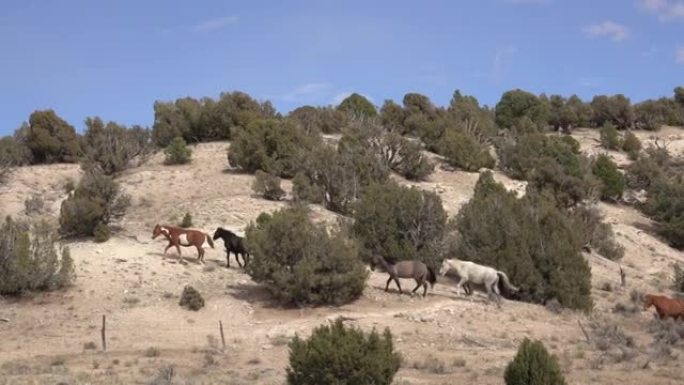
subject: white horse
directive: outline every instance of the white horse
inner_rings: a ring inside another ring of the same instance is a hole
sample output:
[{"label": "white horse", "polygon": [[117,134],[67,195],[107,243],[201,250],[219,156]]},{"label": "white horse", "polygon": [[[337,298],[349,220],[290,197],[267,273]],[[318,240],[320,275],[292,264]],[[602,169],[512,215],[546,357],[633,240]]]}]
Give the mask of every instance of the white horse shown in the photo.
[{"label": "white horse", "polygon": [[445,276],[449,271],[453,270],[459,275],[459,280],[456,286],[456,291],[467,282],[477,285],[483,285],[487,292],[489,299],[496,293],[497,305],[500,301],[501,295],[499,291],[498,285],[500,278],[508,290],[517,292],[519,289],[511,284],[507,276],[504,272],[500,271],[488,266],[479,265],[469,261],[463,261],[456,259],[445,259],[440,267],[439,274]]}]

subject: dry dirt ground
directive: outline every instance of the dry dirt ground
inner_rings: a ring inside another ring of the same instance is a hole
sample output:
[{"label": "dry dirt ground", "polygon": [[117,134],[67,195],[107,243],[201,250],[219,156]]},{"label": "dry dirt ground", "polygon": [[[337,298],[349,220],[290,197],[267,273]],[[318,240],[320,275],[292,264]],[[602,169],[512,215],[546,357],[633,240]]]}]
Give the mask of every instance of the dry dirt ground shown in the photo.
[{"label": "dry dirt ground", "polygon": [[[212,249],[207,248],[206,265],[197,265],[195,249],[183,248],[187,263],[180,264],[174,251],[163,257],[164,241],[150,239],[154,223],[178,223],[186,211],[192,214],[195,226],[211,233],[219,225],[240,232],[263,211],[273,211],[289,203],[261,200],[251,192],[252,176],[226,170],[225,152],[229,143],[208,143],[194,147],[194,161],[186,166],[164,167],[159,153],[142,166],[128,171],[118,179],[134,203],[118,225],[123,229],[105,244],[80,239],[69,243],[78,270],[75,286],[65,291],[32,295],[21,299],[0,298],[0,332],[0,384],[283,384],[287,362],[287,341],[296,333],[306,336],[315,327],[342,314],[363,329],[390,327],[405,362],[395,378],[394,384],[503,384],[503,372],[523,338],[540,339],[558,358],[569,384],[682,384],[684,380],[683,350],[674,349],[674,358],[650,360],[652,310],[630,314],[612,313],[616,303],[630,304],[630,291],[670,293],[673,261],[684,262],[684,256],[653,235],[650,221],[630,206],[601,204],[600,208],[627,252],[620,262],[627,276],[627,288],[619,287],[619,265],[594,254],[586,254],[592,268],[595,309],[591,316],[571,311],[556,313],[538,305],[507,301],[498,309],[479,293],[469,298],[453,292],[450,280],[440,280],[426,299],[383,291],[386,274],[374,271],[361,299],[341,307],[286,309],[273,304],[267,293],[231,262],[232,268],[226,269],[222,240]],[[7,185],[0,187],[0,213],[24,218],[24,200],[32,194],[41,194],[47,203],[46,217],[57,218],[66,180],[78,180],[80,172],[76,165],[27,166],[16,171]],[[440,193],[449,214],[453,216],[472,194],[478,174],[438,169],[427,182],[411,184]],[[586,341],[577,320],[590,332],[593,320],[618,325],[636,341],[633,355],[602,351]],[[197,313],[178,307],[179,296],[185,284],[193,285],[203,294],[207,305]],[[668,141],[670,150],[681,155],[684,149],[684,130],[666,127],[656,135]],[[588,154],[599,152],[597,131],[580,129],[574,134]],[[495,178],[523,194],[525,184],[496,173]],[[335,215],[316,206],[311,215],[317,220],[335,221]],[[107,351],[102,353],[100,335],[102,316],[107,316]],[[226,349],[221,348],[219,321],[224,325]],[[622,164],[628,162],[620,153],[609,153]],[[639,132],[640,139],[649,142],[651,133]],[[290,191],[289,181],[283,181],[284,188]]]}]

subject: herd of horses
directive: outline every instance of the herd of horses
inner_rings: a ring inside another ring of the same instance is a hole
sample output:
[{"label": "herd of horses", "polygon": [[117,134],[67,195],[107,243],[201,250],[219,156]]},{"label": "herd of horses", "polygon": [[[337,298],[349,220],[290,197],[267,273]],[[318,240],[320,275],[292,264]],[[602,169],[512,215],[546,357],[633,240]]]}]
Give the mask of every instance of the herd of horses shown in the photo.
[{"label": "herd of horses", "polygon": [[[187,247],[195,247],[198,252],[198,262],[204,263],[204,251],[203,246],[206,241],[214,249],[214,240],[222,239],[226,250],[226,267],[230,268],[230,254],[234,253],[236,261],[240,267],[246,267],[250,257],[243,238],[229,230],[219,227],[215,231],[213,236],[199,230],[156,224],[153,230],[152,239],[162,235],[169,241],[164,251],[165,256],[169,248],[175,247],[182,263],[182,256],[180,246]],[[510,292],[519,292],[519,288],[512,285],[504,272],[490,267],[456,259],[444,259],[439,270],[439,275],[444,276],[451,273],[457,277],[456,291],[462,287],[466,295],[472,295],[473,285],[484,288],[490,301],[493,297],[499,307],[501,302],[501,294],[499,288],[500,283]],[[416,286],[410,293],[414,294],[422,285],[424,298],[427,294],[428,284],[433,287],[437,280],[436,275],[432,268],[418,260],[390,261],[382,257],[377,257],[370,266],[373,271],[378,264],[389,276],[385,288],[386,293],[392,280],[396,283],[400,294],[404,294],[398,278],[415,280]],[[643,311],[653,306],[660,319],[670,318],[684,320],[684,300],[655,294],[645,294]],[[240,262],[239,255],[244,262]]]}]

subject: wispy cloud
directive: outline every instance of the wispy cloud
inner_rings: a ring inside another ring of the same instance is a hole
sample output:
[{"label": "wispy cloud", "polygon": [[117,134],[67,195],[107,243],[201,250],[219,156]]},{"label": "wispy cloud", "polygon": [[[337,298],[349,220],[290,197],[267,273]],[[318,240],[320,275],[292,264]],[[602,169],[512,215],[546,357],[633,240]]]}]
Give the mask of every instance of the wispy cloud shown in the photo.
[{"label": "wispy cloud", "polygon": [[518,51],[517,46],[510,44],[505,46],[497,48],[494,56],[491,77],[494,82],[499,82],[503,77],[509,66],[510,60]]},{"label": "wispy cloud", "polygon": [[237,23],[239,19],[236,15],[230,15],[232,16],[227,16],[216,18],[211,19],[203,21],[193,26],[193,30],[200,32],[210,32],[222,29]]},{"label": "wispy cloud", "polygon": [[627,38],[630,33],[629,29],[625,26],[612,21],[604,21],[604,22],[587,26],[582,29],[585,35],[591,38],[600,37],[607,37],[614,41],[621,41]]},{"label": "wispy cloud", "polygon": [[645,11],[657,14],[661,21],[684,20],[684,1],[678,0],[638,0],[637,5]]},{"label": "wispy cloud", "polygon": [[583,77],[578,80],[578,85],[581,87],[590,88],[594,88],[599,86],[603,83],[605,79],[601,77]]},{"label": "wispy cloud", "polygon": [[319,101],[323,97],[330,92],[331,84],[323,82],[312,82],[301,85],[286,93],[276,98],[290,102],[313,101]]},{"label": "wispy cloud", "polygon": [[680,46],[675,50],[675,59],[676,63],[680,64],[684,64],[684,45]]},{"label": "wispy cloud", "polygon": [[651,57],[658,52],[658,48],[654,46],[650,46],[647,50],[645,50],[640,53],[642,57]]}]

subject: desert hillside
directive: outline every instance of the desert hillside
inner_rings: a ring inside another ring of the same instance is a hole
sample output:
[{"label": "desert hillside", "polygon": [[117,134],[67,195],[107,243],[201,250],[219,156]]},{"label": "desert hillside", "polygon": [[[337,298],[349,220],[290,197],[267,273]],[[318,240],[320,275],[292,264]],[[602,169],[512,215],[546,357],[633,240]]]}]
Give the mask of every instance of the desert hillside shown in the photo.
[{"label": "desert hillside", "polygon": [[[289,309],[280,307],[234,263],[227,270],[222,240],[206,252],[206,265],[198,265],[194,248],[183,248],[184,264],[173,250],[163,257],[165,240],[150,238],[155,223],[178,223],[186,212],[192,213],[194,226],[212,234],[218,225],[240,232],[262,212],[269,212],[288,205],[291,183],[284,181],[287,198],[277,203],[254,196],[251,187],[254,176],[226,169],[226,141],[195,145],[191,164],[179,166],[163,166],[163,154],[157,154],[140,167],[129,169],[118,180],[133,200],[127,215],[114,225],[119,229],[111,240],[100,244],[85,239],[68,242],[78,270],[74,287],[64,291],[34,294],[23,298],[0,298],[0,384],[140,384],[157,383],[192,384],[283,384],[287,362],[287,341],[296,333],[307,336],[311,329],[339,316],[364,329],[389,327],[405,360],[393,383],[403,385],[468,383],[477,384],[502,384],[503,371],[524,338],[540,339],[558,357],[569,384],[680,384],[684,382],[684,350],[680,347],[672,352],[674,358],[655,360],[650,355],[652,311],[614,312],[617,303],[630,304],[631,291],[669,293],[672,282],[672,262],[684,262],[684,254],[668,246],[653,232],[651,221],[630,205],[599,203],[599,208],[616,233],[617,241],[626,248],[624,258],[616,263],[593,253],[585,253],[591,265],[595,309],[591,315],[566,310],[557,313],[536,305],[506,300],[500,310],[479,293],[469,298],[453,291],[451,280],[441,278],[425,299],[383,291],[387,273],[373,272],[361,299],[340,307]],[[24,201],[32,195],[40,194],[47,203],[46,216],[56,221],[67,180],[78,180],[81,172],[77,165],[58,164],[20,167],[0,189],[0,214],[24,217]],[[446,170],[438,166],[427,182],[399,181],[439,193],[450,216],[471,198],[479,174]],[[615,324],[635,339],[633,352],[629,357],[610,350],[604,353],[586,340],[578,321],[588,330],[595,323]],[[673,154],[684,155],[684,131],[667,126],[658,132],[636,132],[645,146],[657,136]],[[207,305],[197,313],[178,307],[179,295],[187,283],[200,290]],[[601,153],[597,130],[579,130],[573,133],[585,154]],[[525,184],[495,172],[495,180],[524,195]],[[313,219],[334,222],[337,214],[313,205]],[[101,352],[100,331],[103,314],[107,320],[108,350]],[[620,166],[630,162],[622,153],[609,153]],[[223,326],[227,346],[224,352],[221,348],[219,321]],[[626,274],[627,287],[620,287],[620,265]]]}]

